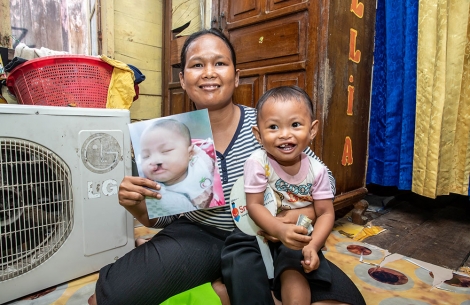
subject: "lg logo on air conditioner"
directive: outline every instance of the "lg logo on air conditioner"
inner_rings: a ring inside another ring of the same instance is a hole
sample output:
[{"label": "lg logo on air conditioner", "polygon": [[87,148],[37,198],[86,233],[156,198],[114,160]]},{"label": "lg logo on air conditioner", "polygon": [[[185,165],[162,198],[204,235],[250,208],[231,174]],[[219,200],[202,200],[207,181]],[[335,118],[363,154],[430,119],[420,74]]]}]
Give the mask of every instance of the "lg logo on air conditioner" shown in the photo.
[{"label": "lg logo on air conditioner", "polygon": [[88,199],[94,199],[101,198],[102,195],[106,196],[110,196],[115,195],[118,193],[118,183],[113,179],[109,179],[102,182],[93,182],[89,181],[87,182],[88,186],[87,188],[88,190]]}]

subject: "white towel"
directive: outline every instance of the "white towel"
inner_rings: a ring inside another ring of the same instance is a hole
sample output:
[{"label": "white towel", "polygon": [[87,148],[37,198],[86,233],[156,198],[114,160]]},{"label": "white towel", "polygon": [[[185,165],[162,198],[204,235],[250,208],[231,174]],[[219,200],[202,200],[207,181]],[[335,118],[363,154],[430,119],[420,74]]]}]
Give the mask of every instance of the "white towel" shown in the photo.
[{"label": "white towel", "polygon": [[56,51],[43,47],[39,49],[35,48],[31,48],[27,46],[27,45],[23,43],[19,43],[17,47],[15,49],[14,57],[19,57],[27,60],[36,58],[40,57],[58,55],[63,55],[70,54],[69,52],[63,51]]}]

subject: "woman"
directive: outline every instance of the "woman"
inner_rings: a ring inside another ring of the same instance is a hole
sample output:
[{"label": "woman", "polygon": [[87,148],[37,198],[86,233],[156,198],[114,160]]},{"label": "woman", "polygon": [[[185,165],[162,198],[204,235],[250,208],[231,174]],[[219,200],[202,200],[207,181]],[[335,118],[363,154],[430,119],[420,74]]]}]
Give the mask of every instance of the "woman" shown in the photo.
[{"label": "woman", "polygon": [[[158,304],[176,294],[205,283],[215,281],[221,277],[221,252],[226,239],[234,228],[229,206],[208,210],[199,210],[186,213],[182,217],[172,216],[149,220],[144,200],[146,196],[162,198],[158,191],[161,186],[150,180],[139,177],[125,177],[120,186],[119,193],[119,202],[139,221],[147,227],[165,227],[149,241],[136,248],[116,262],[101,269],[96,288],[96,301],[93,295],[88,303],[103,305],[136,304]],[[260,147],[258,143],[251,132],[251,126],[256,124],[256,114],[254,109],[237,105],[232,102],[232,95],[238,85],[239,73],[235,66],[236,62],[235,53],[228,39],[216,29],[199,31],[188,38],[182,48],[180,80],[181,85],[198,109],[208,109],[226,203],[228,202],[230,191],[234,183],[243,173],[243,163],[252,151]],[[313,218],[309,209],[297,209],[285,215],[284,221],[293,223],[301,212]],[[247,272],[241,275],[234,274],[239,282],[243,276],[247,287],[252,279],[252,272]],[[228,301],[223,285],[219,283],[214,286],[224,302]],[[267,284],[263,285],[264,295],[269,294],[269,300],[257,304],[274,304]],[[266,271],[263,264],[255,273],[267,281]],[[356,288],[355,294],[360,295]]]}]

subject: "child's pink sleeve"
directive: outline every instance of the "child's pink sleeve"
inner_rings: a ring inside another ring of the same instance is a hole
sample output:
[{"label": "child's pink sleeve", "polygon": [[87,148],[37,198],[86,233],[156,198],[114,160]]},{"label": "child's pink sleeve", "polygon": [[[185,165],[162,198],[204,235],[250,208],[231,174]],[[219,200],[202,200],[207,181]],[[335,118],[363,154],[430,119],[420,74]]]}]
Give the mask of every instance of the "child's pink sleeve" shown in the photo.
[{"label": "child's pink sleeve", "polygon": [[332,192],[328,174],[327,170],[325,166],[321,166],[321,170],[316,173],[315,178],[315,182],[312,188],[312,198],[315,200],[330,199],[334,198],[333,192]]},{"label": "child's pink sleeve", "polygon": [[265,191],[267,184],[267,178],[265,174],[265,170],[264,169],[259,162],[253,159],[249,158],[245,161],[244,170],[244,188],[246,193],[260,193]]}]

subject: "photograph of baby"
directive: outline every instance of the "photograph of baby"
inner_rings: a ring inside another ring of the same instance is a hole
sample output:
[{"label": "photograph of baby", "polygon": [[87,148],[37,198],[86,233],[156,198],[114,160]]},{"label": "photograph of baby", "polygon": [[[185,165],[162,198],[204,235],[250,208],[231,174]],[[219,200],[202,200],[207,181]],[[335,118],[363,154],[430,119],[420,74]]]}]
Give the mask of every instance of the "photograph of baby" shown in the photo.
[{"label": "photograph of baby", "polygon": [[150,179],[160,184],[161,199],[150,198],[146,200],[147,208],[150,219],[169,215],[173,215],[194,210],[218,207],[225,204],[220,178],[217,165],[211,129],[207,109],[133,123],[129,124],[130,135],[138,171],[140,176]]}]

